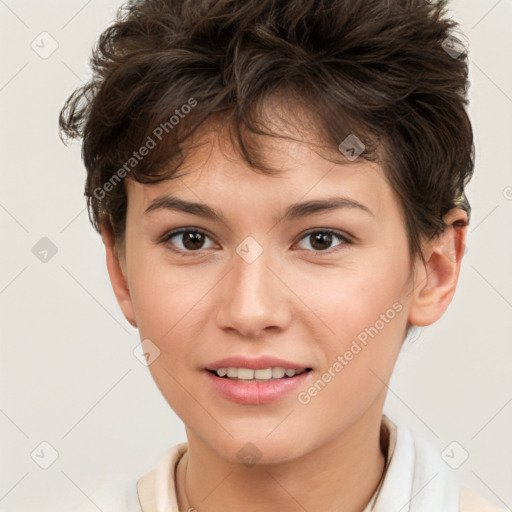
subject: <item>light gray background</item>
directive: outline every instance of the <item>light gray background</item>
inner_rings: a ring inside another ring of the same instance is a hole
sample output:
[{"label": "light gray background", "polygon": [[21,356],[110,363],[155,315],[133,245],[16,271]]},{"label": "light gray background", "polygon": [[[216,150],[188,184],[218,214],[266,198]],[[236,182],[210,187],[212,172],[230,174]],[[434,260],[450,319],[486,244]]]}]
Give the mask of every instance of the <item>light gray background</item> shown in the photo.
[{"label": "light gray background", "polygon": [[[123,318],[110,288],[101,241],[88,222],[83,195],[84,172],[78,142],[66,149],[57,136],[57,117],[62,104],[74,88],[89,77],[88,61],[93,42],[114,16],[119,0],[0,1],[0,31],[2,62],[0,73],[1,186],[0,201],[1,264],[0,269],[1,352],[0,439],[0,511],[67,511],[105,483],[141,475],[173,444],[186,440],[182,423],[162,398],[147,369],[132,353],[139,341],[138,332]],[[466,449],[470,458],[455,473],[489,500],[502,507],[512,507],[512,387],[510,365],[512,358],[512,176],[510,159],[512,104],[512,0],[457,0],[450,7],[469,39],[471,63],[470,113],[474,127],[477,150],[476,172],[468,194],[473,207],[467,255],[463,263],[458,291],[446,315],[436,325],[417,331],[418,339],[403,350],[391,382],[385,412],[436,444],[440,453],[454,441],[462,445],[449,454],[456,458]],[[59,251],[45,263],[36,258],[31,249],[43,237],[48,237]],[[46,60],[31,48],[33,40],[42,51],[51,48],[51,39],[39,35],[46,30],[59,46]],[[46,470],[38,464],[50,461],[51,450],[40,443],[49,442],[59,456]]]}]

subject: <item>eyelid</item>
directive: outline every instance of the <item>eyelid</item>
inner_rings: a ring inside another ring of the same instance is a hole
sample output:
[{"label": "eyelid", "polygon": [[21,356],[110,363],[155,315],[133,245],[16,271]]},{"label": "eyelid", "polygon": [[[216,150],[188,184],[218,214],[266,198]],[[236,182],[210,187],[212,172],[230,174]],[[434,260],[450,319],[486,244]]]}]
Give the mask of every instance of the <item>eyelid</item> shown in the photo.
[{"label": "eyelid", "polygon": [[211,238],[212,238],[207,231],[199,228],[184,226],[186,227],[177,228],[173,230],[166,231],[157,241],[163,243],[177,235],[189,232],[198,232]]},{"label": "eyelid", "polygon": [[352,245],[354,242],[353,237],[344,232],[339,231],[331,228],[315,228],[307,231],[302,234],[298,236],[298,243],[305,238],[311,234],[319,232],[324,233],[328,233],[337,237],[343,242],[337,245],[332,248],[322,251],[317,251],[305,249],[301,249],[309,252],[316,256],[328,255],[336,252],[343,249],[348,245]]},{"label": "eyelid", "polygon": [[340,231],[333,228],[321,227],[313,228],[308,230],[300,235],[298,236],[299,240],[310,234],[318,232],[327,233],[333,234],[348,241],[353,241],[354,237],[343,231]]}]

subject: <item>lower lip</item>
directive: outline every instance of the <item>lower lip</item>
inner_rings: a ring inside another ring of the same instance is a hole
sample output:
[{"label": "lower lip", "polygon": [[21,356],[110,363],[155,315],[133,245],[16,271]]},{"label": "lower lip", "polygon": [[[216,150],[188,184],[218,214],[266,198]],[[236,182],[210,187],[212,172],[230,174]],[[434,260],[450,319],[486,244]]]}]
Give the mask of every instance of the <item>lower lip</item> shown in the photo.
[{"label": "lower lip", "polygon": [[215,375],[209,371],[205,370],[206,375],[213,388],[223,397],[240,404],[256,405],[268,403],[275,401],[283,397],[303,384],[309,377],[313,370],[303,372],[302,374],[289,378],[284,377],[280,379],[275,379],[264,382],[237,381],[226,378],[222,378]]}]

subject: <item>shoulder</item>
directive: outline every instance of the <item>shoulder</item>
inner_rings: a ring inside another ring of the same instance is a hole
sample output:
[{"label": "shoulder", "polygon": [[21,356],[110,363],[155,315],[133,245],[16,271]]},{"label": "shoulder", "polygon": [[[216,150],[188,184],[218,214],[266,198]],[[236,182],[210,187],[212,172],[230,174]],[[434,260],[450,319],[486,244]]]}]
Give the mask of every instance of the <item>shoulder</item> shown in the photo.
[{"label": "shoulder", "polygon": [[465,486],[461,486],[460,491],[460,497],[459,512],[503,512],[507,509],[502,509],[495,506],[490,503],[481,496],[471,489]]},{"label": "shoulder", "polygon": [[99,509],[103,512],[142,512],[137,491],[137,478],[133,478],[126,481],[117,481],[104,485],[84,498],[77,508],[73,509],[73,512],[98,512]]},{"label": "shoulder", "polygon": [[138,480],[137,487],[139,499],[143,507],[144,512],[158,512],[159,509],[158,504],[165,503],[168,510],[177,511],[178,509],[176,486],[176,475],[177,465],[181,457],[185,454],[188,449],[188,443],[184,442],[176,445],[169,449],[155,466]]},{"label": "shoulder", "polygon": [[[404,423],[391,421],[389,417],[383,414],[383,423],[384,431],[387,435],[388,457],[389,461],[387,472],[376,504],[382,504],[382,510],[390,510],[390,505],[400,508],[400,503],[409,502],[414,505],[410,510],[442,510],[446,512],[501,512],[505,510],[493,505],[461,482],[450,467],[444,462],[438,449],[432,442],[413,431]],[[385,436],[380,438],[387,440]]]},{"label": "shoulder", "polygon": [[180,443],[168,449],[165,453],[160,455],[147,467],[135,477],[124,480],[117,480],[104,485],[84,498],[78,508],[73,509],[73,512],[113,512],[151,512],[157,509],[156,505],[157,499],[164,502],[173,504],[175,499],[175,487],[167,484],[174,481],[175,468],[178,460],[188,448],[188,443]]}]

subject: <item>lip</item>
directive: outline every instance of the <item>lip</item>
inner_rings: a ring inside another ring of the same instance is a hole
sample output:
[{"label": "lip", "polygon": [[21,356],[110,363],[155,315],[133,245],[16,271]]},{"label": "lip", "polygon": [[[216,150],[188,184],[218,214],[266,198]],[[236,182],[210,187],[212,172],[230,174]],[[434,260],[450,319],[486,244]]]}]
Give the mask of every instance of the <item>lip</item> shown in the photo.
[{"label": "lip", "polygon": [[309,367],[298,363],[287,361],[286,360],[271,356],[262,356],[255,358],[249,358],[241,356],[234,356],[218,360],[206,366],[206,370],[216,370],[220,368],[239,368],[262,369],[281,367],[285,369],[294,369],[302,371]]},{"label": "lip", "polygon": [[[313,371],[308,371],[293,377],[284,377],[280,379],[271,380],[264,382],[248,382],[231,380],[226,378],[219,377],[207,369],[202,372],[210,385],[220,396],[238,404],[253,405],[259,405],[269,403],[281,399],[301,385],[305,385],[306,381],[310,378]],[[237,367],[245,367],[243,366],[234,366]]]},{"label": "lip", "polygon": [[[308,368],[312,370],[311,366],[306,366],[302,364],[272,356],[262,356],[251,358],[240,356],[233,356],[217,360],[205,367],[202,372],[213,390],[222,397],[239,404],[252,405],[260,405],[276,401],[284,397],[300,386],[309,378],[312,371],[304,371]],[[219,368],[251,368],[255,370],[261,370],[280,367],[286,370],[298,370],[304,372],[299,375],[257,382],[249,382],[241,380],[233,380],[220,377],[213,372]]]}]

